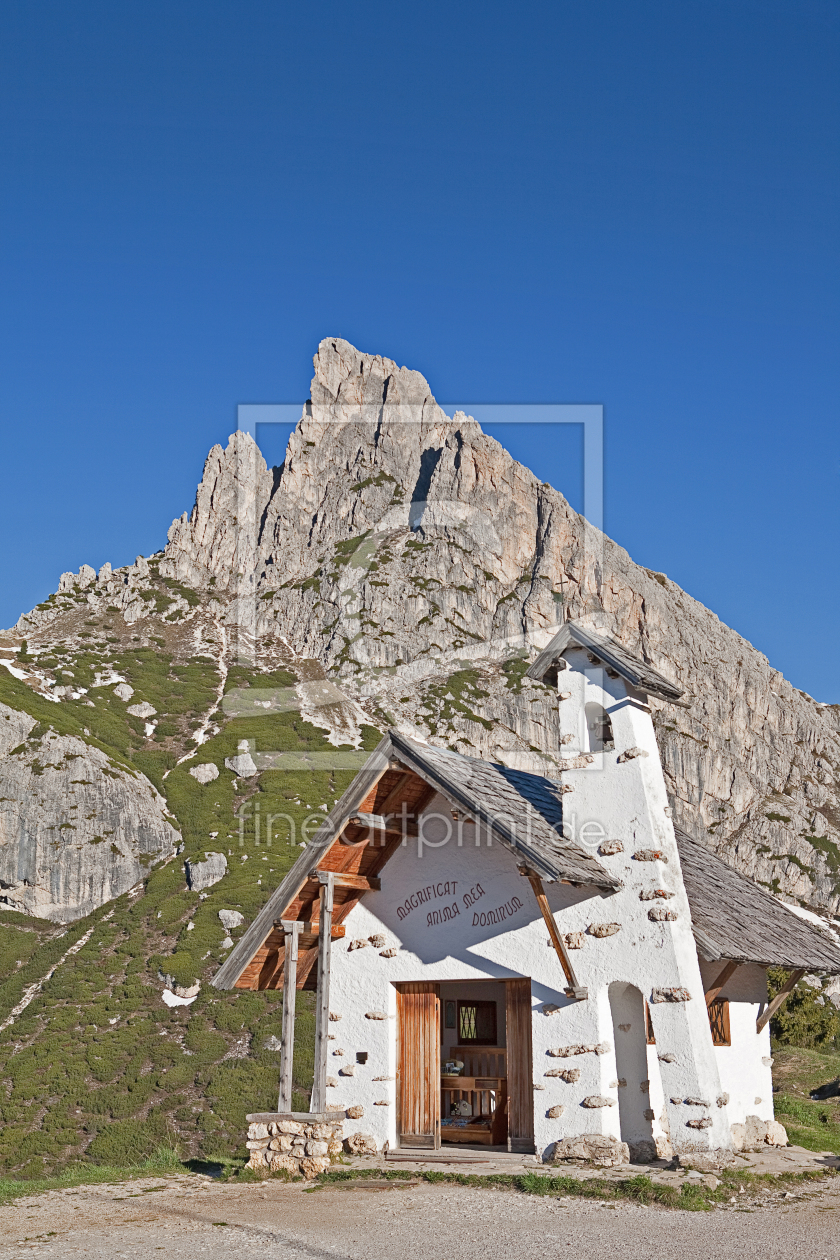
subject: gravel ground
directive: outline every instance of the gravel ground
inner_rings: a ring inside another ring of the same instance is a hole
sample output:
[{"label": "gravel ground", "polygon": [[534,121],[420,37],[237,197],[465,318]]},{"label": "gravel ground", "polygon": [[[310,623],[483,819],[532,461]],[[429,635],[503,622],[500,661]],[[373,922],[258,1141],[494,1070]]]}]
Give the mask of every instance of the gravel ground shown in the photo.
[{"label": "gravel ground", "polygon": [[174,1257],[206,1257],[210,1260],[274,1260],[394,1260],[415,1255],[423,1260],[506,1260],[531,1255],[599,1260],[620,1248],[621,1260],[674,1257],[684,1260],[718,1260],[724,1258],[775,1260],[799,1255],[808,1260],[840,1260],[840,1190],[811,1188],[784,1199],[779,1193],[739,1196],[736,1205],[695,1213],[626,1204],[601,1205],[574,1199],[533,1198],[520,1193],[424,1184],[305,1188],[302,1184],[220,1185],[198,1177],[175,1176],[104,1186],[90,1186],[32,1196],[0,1210],[0,1260],[33,1255],[61,1258],[157,1260],[162,1251]]}]

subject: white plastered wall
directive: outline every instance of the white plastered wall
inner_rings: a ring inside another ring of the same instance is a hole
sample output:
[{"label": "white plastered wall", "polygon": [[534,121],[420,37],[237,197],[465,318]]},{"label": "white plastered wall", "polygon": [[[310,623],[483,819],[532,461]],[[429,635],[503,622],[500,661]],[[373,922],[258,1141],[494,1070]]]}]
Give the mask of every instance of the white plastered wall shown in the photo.
[{"label": "white plastered wall", "polygon": [[[574,761],[584,750],[581,716],[586,703],[599,703],[610,713],[616,746],[586,765],[564,770],[564,815],[568,838],[593,853],[602,839],[621,840],[624,852],[598,859],[624,882],[621,890],[603,896],[595,889],[545,883],[549,905],[562,933],[584,932],[584,947],[570,952],[579,982],[588,988],[588,1000],[575,1002],[565,996],[566,981],[527,880],[518,873],[519,858],[468,822],[453,822],[448,803],[439,796],[427,807],[423,843],[408,841],[383,868],[381,891],[367,894],[346,919],[346,938],[333,943],[330,1010],[342,1017],[333,1023],[328,1074],[339,1082],[327,1090],[331,1106],[362,1105],[365,1114],[346,1129],[374,1134],[378,1144],[396,1146],[396,982],[504,979],[527,975],[532,981],[535,1151],[543,1156],[559,1138],[586,1132],[621,1136],[620,1090],[642,1092],[643,1079],[618,1083],[610,986],[632,985],[647,999],[654,988],[688,990],[690,1001],[650,1004],[656,1043],[639,1058],[638,1071],[647,1070],[652,1137],[669,1134],[675,1150],[685,1152],[731,1147],[729,1115],[718,1103],[723,1091],[707,1018],[702,983],[653,725],[647,707],[618,680],[592,668],[585,653],[572,650],[559,682],[561,731],[570,737],[561,752]],[[606,1046],[606,1052],[554,1058],[548,1051],[576,1044]],[[556,1068],[580,1068],[580,1080],[568,1084],[545,1074]],[[674,922],[651,922],[648,911],[663,906],[677,914]],[[612,921],[621,925],[618,933],[601,938],[586,930]],[[350,943],[381,933],[385,946],[350,949]],[[640,900],[639,894],[657,887],[673,893],[668,899]],[[348,1077],[338,1074],[361,1051],[369,1055]],[[642,850],[660,851],[663,860],[641,862],[632,856]],[[617,756],[632,747],[647,753],[618,764]],[[613,1104],[589,1109],[582,1101],[598,1096]],[[563,1116],[549,1120],[547,1111],[560,1103]],[[689,1127],[688,1120],[709,1119],[707,1128]],[[398,948],[395,958],[383,958],[381,949]],[[707,1106],[686,1105],[685,1098],[701,1099]]]},{"label": "white plastered wall", "polygon": [[[758,965],[743,965],[729,978],[720,995],[729,1000],[730,1039],[731,1046],[714,1046],[722,1090],[729,1095],[728,1112],[730,1123],[743,1123],[748,1115],[755,1115],[766,1122],[774,1118],[770,1032],[769,1023],[757,1034],[756,1021],[767,1002],[767,972]],[[725,965],[726,959],[714,963],[700,962],[701,972],[705,984],[711,985]]]}]

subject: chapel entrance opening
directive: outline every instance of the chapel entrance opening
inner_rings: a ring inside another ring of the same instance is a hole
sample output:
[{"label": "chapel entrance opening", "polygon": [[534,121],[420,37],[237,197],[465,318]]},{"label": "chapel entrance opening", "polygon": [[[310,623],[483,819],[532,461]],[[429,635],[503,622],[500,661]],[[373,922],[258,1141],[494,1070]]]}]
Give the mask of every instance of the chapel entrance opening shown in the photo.
[{"label": "chapel entrance opening", "polygon": [[509,980],[422,982],[398,985],[397,1121],[399,1146],[439,1148],[441,1144],[533,1152],[533,1101],[531,1047],[531,986],[528,978]]}]

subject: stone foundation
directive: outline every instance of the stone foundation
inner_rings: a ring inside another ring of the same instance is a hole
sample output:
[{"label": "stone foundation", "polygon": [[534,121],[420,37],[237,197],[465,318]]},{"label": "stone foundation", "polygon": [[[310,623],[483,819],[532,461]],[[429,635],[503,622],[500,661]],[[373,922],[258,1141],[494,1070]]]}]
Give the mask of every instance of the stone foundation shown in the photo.
[{"label": "stone foundation", "polygon": [[776,1120],[765,1121],[754,1115],[748,1115],[744,1124],[735,1123],[731,1126],[734,1150],[739,1151],[757,1151],[769,1146],[778,1146],[783,1147],[788,1144],[786,1129]]},{"label": "stone foundation", "polygon": [[258,1113],[247,1117],[249,1124],[247,1146],[250,1156],[246,1167],[265,1176],[280,1172],[311,1179],[326,1170],[343,1149],[342,1139],[344,1112],[321,1113]]}]

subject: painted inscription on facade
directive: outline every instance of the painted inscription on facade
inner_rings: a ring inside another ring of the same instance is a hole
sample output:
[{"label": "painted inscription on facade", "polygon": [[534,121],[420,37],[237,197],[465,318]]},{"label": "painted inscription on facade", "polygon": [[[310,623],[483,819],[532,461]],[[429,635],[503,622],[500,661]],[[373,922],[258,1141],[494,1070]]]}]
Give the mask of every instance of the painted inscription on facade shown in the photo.
[{"label": "painted inscription on facade", "polygon": [[523,908],[523,902],[515,895],[507,902],[491,910],[484,912],[473,912],[472,926],[486,926],[500,924]]},{"label": "painted inscription on facade", "polygon": [[[415,910],[431,901],[453,898],[451,902],[427,912],[426,927],[434,927],[453,921],[461,915],[461,908],[458,903],[457,886],[459,881],[449,880],[435,883],[416,890],[397,909],[398,920],[403,921]],[[508,901],[488,911],[473,911],[472,926],[487,926],[502,923],[524,907],[519,897],[515,896]],[[459,896],[465,911],[469,910],[487,894],[479,882]]]},{"label": "painted inscription on facade", "polygon": [[458,881],[441,881],[417,890],[408,897],[404,903],[397,908],[397,916],[400,921],[404,920],[415,909],[431,900],[447,897],[455,896]]}]

